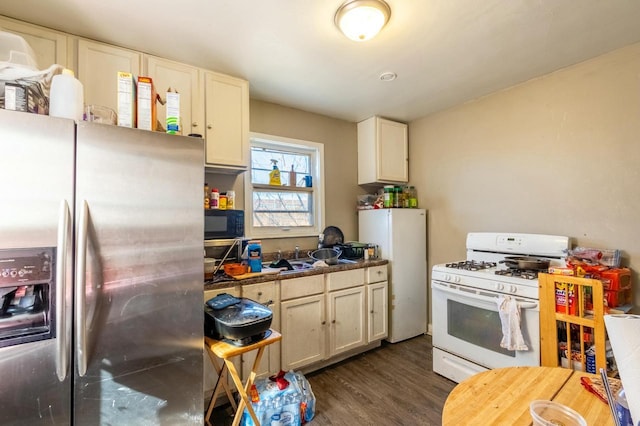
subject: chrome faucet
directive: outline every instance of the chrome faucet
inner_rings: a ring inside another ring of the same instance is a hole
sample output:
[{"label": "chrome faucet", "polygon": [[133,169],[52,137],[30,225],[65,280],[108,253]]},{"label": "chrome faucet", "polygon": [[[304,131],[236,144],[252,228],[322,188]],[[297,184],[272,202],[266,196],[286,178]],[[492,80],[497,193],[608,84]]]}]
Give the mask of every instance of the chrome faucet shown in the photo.
[{"label": "chrome faucet", "polygon": [[295,255],[294,255],[296,260],[300,259],[299,258],[299,247],[297,244],[295,247]]},{"label": "chrome faucet", "polygon": [[276,257],[276,261],[277,259],[278,261],[282,259],[282,256],[281,249],[278,249]]}]

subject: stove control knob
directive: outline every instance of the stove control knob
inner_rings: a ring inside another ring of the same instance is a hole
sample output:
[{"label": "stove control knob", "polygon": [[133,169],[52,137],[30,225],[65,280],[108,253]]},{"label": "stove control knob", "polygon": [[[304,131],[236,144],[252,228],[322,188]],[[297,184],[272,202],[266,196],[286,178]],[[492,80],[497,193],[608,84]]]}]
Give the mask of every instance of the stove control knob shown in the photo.
[{"label": "stove control knob", "polygon": [[495,289],[500,291],[504,289],[504,285],[501,283],[495,283]]},{"label": "stove control knob", "polygon": [[454,279],[454,280],[456,283],[460,283],[461,282],[461,278],[460,276],[456,276]]},{"label": "stove control knob", "polygon": [[451,276],[447,274],[444,276],[444,278],[446,281],[450,281],[451,280]]},{"label": "stove control knob", "polygon": [[516,293],[517,291],[517,287],[514,285],[510,285],[509,290],[512,293]]}]

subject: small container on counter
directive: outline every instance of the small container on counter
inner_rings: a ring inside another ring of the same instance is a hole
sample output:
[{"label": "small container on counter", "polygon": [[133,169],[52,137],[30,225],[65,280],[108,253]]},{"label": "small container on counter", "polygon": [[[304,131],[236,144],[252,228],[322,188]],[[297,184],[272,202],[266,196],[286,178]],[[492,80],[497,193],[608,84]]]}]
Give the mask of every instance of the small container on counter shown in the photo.
[{"label": "small container on counter", "polygon": [[392,208],[393,206],[393,186],[391,185],[385,185],[383,189],[383,207],[386,208]]},{"label": "small container on counter", "polygon": [[228,207],[228,199],[227,195],[223,194],[219,196],[219,209],[222,210],[226,210]]}]

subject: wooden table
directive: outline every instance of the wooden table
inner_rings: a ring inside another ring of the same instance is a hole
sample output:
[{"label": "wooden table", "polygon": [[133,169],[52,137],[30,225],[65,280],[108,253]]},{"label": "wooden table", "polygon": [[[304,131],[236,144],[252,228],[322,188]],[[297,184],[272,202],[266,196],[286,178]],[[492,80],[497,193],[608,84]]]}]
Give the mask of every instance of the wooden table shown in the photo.
[{"label": "wooden table", "polygon": [[614,425],[609,406],[583,387],[580,383],[580,378],[584,376],[598,377],[600,376],[558,367],[508,367],[479,373],[458,384],[449,395],[445,403],[443,413],[443,425],[481,424],[532,425],[532,419],[529,409],[530,402],[534,400],[552,400],[572,408],[583,416],[589,425]]},{"label": "wooden table", "polygon": [[[270,328],[270,335],[267,337],[255,343],[245,346],[237,346],[221,341],[205,337],[205,348],[218,374],[218,378],[211,398],[205,418],[207,424],[211,426],[210,417],[219,393],[223,387],[232,406],[236,412],[232,425],[236,426],[239,424],[245,405],[256,426],[261,426],[249,400],[247,393],[256,378],[256,371],[259,366],[265,347],[282,339],[281,334]],[[233,358],[254,350],[258,350],[257,354],[250,373],[246,383],[243,385],[241,379],[233,362]],[[227,381],[227,371],[230,375],[241,397],[240,403],[236,405],[235,401],[229,388]],[[222,359],[224,362],[221,367],[218,359]]]}]

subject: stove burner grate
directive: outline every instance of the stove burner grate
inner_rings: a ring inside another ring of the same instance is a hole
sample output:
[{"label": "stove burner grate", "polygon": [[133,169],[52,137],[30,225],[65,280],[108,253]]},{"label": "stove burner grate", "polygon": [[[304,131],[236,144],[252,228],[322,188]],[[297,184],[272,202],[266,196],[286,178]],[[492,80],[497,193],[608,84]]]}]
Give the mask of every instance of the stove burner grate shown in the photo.
[{"label": "stove burner grate", "polygon": [[494,262],[490,262],[480,261],[470,260],[472,261],[463,261],[448,263],[445,264],[446,267],[451,268],[475,271],[492,268],[494,268],[498,265]]},{"label": "stove burner grate", "polygon": [[504,276],[517,277],[530,280],[537,279],[539,271],[533,270],[527,270],[515,268],[504,269],[495,271],[496,275]]}]

